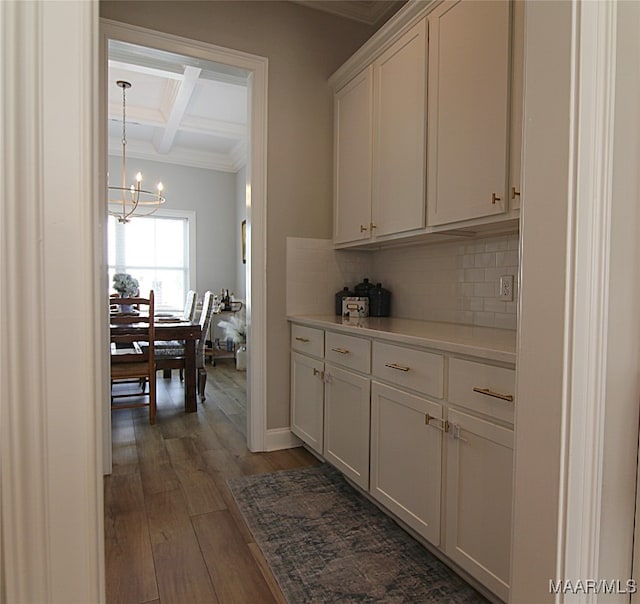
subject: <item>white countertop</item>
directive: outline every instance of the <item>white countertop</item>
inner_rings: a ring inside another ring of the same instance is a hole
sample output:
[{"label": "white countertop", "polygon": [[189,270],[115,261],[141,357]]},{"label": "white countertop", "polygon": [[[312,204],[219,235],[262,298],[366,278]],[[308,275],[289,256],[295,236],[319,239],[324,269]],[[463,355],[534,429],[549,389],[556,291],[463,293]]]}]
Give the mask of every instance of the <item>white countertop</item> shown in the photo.
[{"label": "white countertop", "polygon": [[415,320],[387,317],[371,317],[355,319],[344,319],[340,316],[328,315],[293,315],[287,317],[289,321],[299,324],[349,333],[356,335],[364,335],[402,343],[435,348],[445,351],[476,356],[490,360],[516,364],[516,331],[459,324]]}]

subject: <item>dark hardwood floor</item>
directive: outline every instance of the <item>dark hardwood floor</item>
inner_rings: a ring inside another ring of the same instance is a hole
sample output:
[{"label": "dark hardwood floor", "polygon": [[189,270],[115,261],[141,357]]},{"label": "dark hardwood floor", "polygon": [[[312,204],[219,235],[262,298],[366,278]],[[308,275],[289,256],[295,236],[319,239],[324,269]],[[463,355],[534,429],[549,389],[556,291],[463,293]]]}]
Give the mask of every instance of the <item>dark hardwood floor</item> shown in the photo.
[{"label": "dark hardwood floor", "polygon": [[183,389],[176,373],[170,381],[158,374],[158,411],[156,425],[150,427],[146,409],[116,410],[112,413],[113,454],[113,473],[105,478],[105,524],[107,603],[191,604],[206,603],[268,604],[285,601],[244,523],[226,483],[227,477],[273,471],[317,464],[317,460],[303,448],[255,454],[248,451],[245,444],[246,420],[246,374],[235,370],[232,360],[218,360],[215,367],[208,367],[206,402],[198,405],[198,413],[185,414],[183,410]]}]

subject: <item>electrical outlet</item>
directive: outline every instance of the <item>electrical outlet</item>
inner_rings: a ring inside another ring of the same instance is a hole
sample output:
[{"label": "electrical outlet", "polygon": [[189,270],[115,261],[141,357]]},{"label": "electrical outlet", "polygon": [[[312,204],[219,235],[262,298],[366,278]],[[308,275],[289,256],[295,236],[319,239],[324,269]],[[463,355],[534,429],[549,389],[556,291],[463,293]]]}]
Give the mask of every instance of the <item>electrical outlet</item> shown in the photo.
[{"label": "electrical outlet", "polygon": [[500,299],[506,301],[513,301],[514,277],[513,275],[504,275],[500,277],[499,298]]}]

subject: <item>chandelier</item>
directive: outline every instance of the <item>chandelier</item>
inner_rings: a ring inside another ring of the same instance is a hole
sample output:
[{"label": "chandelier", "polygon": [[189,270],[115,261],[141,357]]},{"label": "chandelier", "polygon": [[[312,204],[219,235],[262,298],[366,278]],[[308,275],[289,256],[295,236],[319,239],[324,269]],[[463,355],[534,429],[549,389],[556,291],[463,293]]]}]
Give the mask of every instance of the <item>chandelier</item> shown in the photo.
[{"label": "chandelier", "polygon": [[126,89],[131,88],[131,83],[119,79],[116,83],[122,90],[122,187],[108,186],[108,202],[109,214],[117,218],[120,223],[127,223],[131,217],[152,215],[166,200],[162,195],[163,187],[162,182],[158,183],[156,192],[142,189],[142,175],[139,171],[135,177],[135,183],[127,187],[126,178]]}]

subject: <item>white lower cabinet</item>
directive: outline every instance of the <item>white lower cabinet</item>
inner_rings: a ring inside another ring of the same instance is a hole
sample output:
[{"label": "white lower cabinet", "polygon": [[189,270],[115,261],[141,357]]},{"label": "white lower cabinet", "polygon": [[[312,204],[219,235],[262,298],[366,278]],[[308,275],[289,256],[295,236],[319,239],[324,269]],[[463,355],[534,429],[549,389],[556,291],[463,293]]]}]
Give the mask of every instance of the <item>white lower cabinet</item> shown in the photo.
[{"label": "white lower cabinet", "polygon": [[360,487],[367,490],[369,486],[369,441],[370,419],[370,378],[327,364],[325,372],[324,417],[324,457]]},{"label": "white lower cabinet", "polygon": [[323,378],[324,372],[324,362],[320,360],[292,351],[291,362],[291,430],[310,447],[321,455],[323,451],[323,414],[324,402],[323,398],[324,390]]},{"label": "white lower cabinet", "polygon": [[370,494],[418,533],[437,547],[440,543],[442,456],[442,445],[444,424],[442,405],[373,380],[371,396],[371,465]]},{"label": "white lower cabinet", "polygon": [[464,358],[435,349],[385,341],[384,337],[362,337],[342,332],[293,325],[291,365],[292,431],[363,490],[367,491],[385,508],[503,601],[509,600],[513,466],[515,374],[514,366],[479,358]]},{"label": "white lower cabinet", "polygon": [[446,524],[444,549],[447,556],[502,599],[508,602],[512,503],[513,430],[450,408],[448,415],[450,433],[447,439],[446,488]]}]

